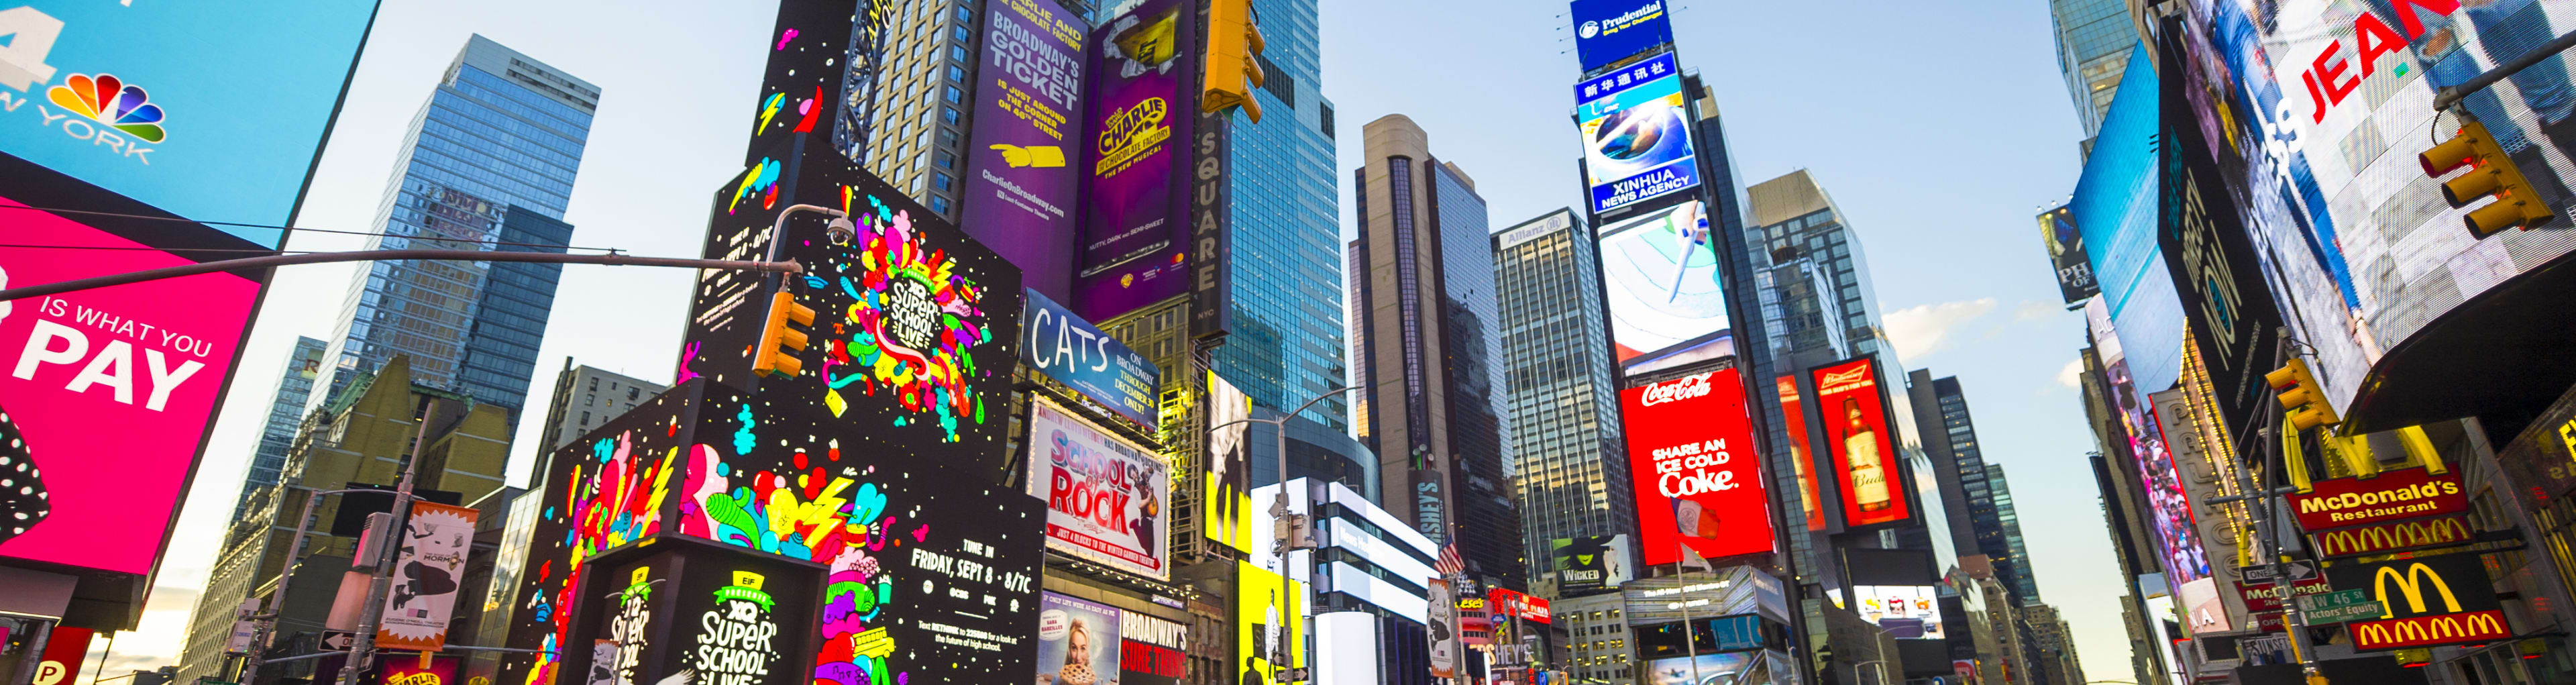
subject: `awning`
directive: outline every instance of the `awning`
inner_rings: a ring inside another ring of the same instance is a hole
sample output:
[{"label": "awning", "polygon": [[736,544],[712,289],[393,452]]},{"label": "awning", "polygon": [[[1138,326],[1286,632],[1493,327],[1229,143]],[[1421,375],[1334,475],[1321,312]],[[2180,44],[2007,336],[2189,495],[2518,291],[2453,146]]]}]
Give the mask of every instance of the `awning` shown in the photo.
[{"label": "awning", "polygon": [[2513,436],[2576,382],[2576,254],[2571,252],[2491,288],[2453,308],[2389,351],[2376,365],[2344,412],[2344,434],[2360,434],[2474,416],[2487,423],[2489,435]]}]

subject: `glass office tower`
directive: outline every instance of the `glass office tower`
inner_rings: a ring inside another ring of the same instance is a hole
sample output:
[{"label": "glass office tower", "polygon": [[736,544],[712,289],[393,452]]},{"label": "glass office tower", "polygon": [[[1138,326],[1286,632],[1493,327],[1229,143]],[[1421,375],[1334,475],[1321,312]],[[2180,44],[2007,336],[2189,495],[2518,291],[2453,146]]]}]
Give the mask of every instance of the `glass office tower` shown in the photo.
[{"label": "glass office tower", "polygon": [[1575,211],[1562,208],[1495,234],[1493,260],[1501,317],[1496,335],[1502,347],[1507,407],[1511,424],[1526,551],[1533,583],[1550,574],[1554,539],[1637,533],[1628,465],[1616,420],[1621,410],[1613,358],[1602,342],[1609,340],[1595,236]]},{"label": "glass office tower", "polygon": [[[1317,0],[1254,0],[1266,46],[1259,58],[1267,79],[1257,98],[1265,117],[1258,125],[1239,113],[1233,117],[1231,183],[1232,316],[1233,329],[1215,355],[1216,369],[1260,405],[1287,410],[1345,384],[1343,313],[1341,286],[1333,108],[1320,94],[1320,50]],[[1348,396],[1334,396],[1300,415],[1340,431],[1349,430]]]},{"label": "glass office tower", "polygon": [[299,336],[291,353],[272,401],[272,409],[242,486],[233,518],[240,519],[246,514],[253,494],[277,484],[290,447],[299,428],[316,379],[321,371],[326,342],[308,337]]},{"label": "glass office tower", "polygon": [[[561,223],[599,95],[597,88],[478,35],[472,37],[416,117],[379,210],[376,232],[367,249],[560,249],[570,230]],[[545,314],[550,309],[559,265],[516,265],[502,270],[486,262],[375,261],[350,291],[326,357],[327,391],[311,397],[310,404],[326,402],[362,370],[376,368],[396,354],[409,354],[415,382],[462,391],[482,402],[521,408]],[[496,244],[517,242],[540,243],[548,248]]]},{"label": "glass office tower", "polygon": [[2139,40],[2138,30],[2132,20],[2127,0],[2051,0],[2050,8],[2061,70],[2088,142],[2097,134],[2124,73],[2129,53]]}]

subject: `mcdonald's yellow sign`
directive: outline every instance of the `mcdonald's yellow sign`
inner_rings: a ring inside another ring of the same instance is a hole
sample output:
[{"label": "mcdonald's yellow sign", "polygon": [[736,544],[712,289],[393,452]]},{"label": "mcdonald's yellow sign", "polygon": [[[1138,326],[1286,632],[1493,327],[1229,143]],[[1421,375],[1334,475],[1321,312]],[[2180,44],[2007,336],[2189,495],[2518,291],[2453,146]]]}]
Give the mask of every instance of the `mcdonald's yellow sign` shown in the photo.
[{"label": "mcdonald's yellow sign", "polygon": [[2506,626],[2504,615],[2499,609],[2465,613],[2424,616],[2353,623],[2350,628],[2356,651],[2373,651],[2447,644],[2486,642],[2509,638],[2512,634]]},{"label": "mcdonald's yellow sign", "polygon": [[2367,590],[2385,612],[2371,620],[2347,623],[2356,650],[2371,651],[2445,644],[2476,643],[2508,638],[2512,635],[2479,554],[2452,554],[2363,564],[2341,563],[2327,570],[2330,580],[2338,587]]},{"label": "mcdonald's yellow sign", "polygon": [[2474,534],[2465,517],[2451,516],[2380,524],[2318,533],[2313,536],[2320,555],[2330,558],[2375,554],[2401,550],[2467,543]]}]

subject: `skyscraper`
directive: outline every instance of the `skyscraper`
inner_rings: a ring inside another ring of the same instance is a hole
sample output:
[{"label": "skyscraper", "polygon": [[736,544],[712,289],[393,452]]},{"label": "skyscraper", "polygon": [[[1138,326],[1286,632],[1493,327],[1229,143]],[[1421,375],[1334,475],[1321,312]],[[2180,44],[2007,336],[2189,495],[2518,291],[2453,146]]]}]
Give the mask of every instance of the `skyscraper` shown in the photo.
[{"label": "skyscraper", "polygon": [[1362,388],[1359,437],[1379,455],[1383,485],[1393,512],[1431,539],[1454,536],[1470,577],[1514,587],[1523,585],[1525,564],[1520,522],[1509,486],[1515,469],[1507,432],[1492,253],[1484,202],[1463,170],[1431,155],[1427,134],[1407,117],[1391,114],[1364,126],[1366,167],[1353,170],[1357,193],[1358,238],[1349,244],[1357,379]]},{"label": "skyscraper", "polygon": [[2139,40],[2139,30],[2133,21],[2128,0],[2051,0],[2050,7],[2060,68],[2083,128],[2089,151],[2089,140],[2097,135],[2123,75],[2130,51]]},{"label": "skyscraper", "polygon": [[276,484],[301,421],[315,381],[321,370],[325,342],[299,335],[273,398],[271,411],[245,477],[234,514],[236,520],[246,513],[253,494]]},{"label": "skyscraper", "polygon": [[[562,221],[599,95],[597,88],[476,34],[468,42],[412,123],[367,249],[433,248],[561,251],[571,231]],[[456,390],[482,402],[521,408],[560,265],[524,264],[501,268],[490,263],[450,261],[373,261],[350,291],[325,358],[328,384],[308,403],[318,405],[339,392],[358,371],[373,369],[397,354],[409,355],[417,383]]]},{"label": "skyscraper", "polygon": [[1620,416],[1617,371],[1604,344],[1608,338],[1595,236],[1571,209],[1559,209],[1495,234],[1493,258],[1499,303],[1506,396],[1519,477],[1514,484],[1521,507],[1530,576],[1545,577],[1554,539],[1635,533],[1635,509],[1628,505],[1630,473],[1616,421],[1603,418]]},{"label": "skyscraper", "polygon": [[[1001,96],[977,90],[994,79],[977,77],[985,35],[978,29],[988,0],[858,0],[846,76],[854,102],[840,114],[846,119],[835,127],[835,144],[869,170],[943,216],[956,220],[976,100]],[[1096,20],[1093,3],[1082,0],[1049,0],[1088,20]]]},{"label": "skyscraper", "polygon": [[1934,378],[1928,370],[1913,370],[1907,383],[1916,403],[1935,408],[1937,412],[1918,415],[1925,444],[1936,470],[1944,503],[1952,507],[1954,526],[1949,534],[1960,554],[1982,554],[1990,559],[1996,575],[2019,604],[2035,604],[2041,601],[2026,551],[2022,546],[2018,521],[2001,466],[1984,460],[1968,404],[1957,377]]},{"label": "skyscraper", "polygon": [[[1339,216],[1332,103],[1321,96],[1318,0],[1253,0],[1267,48],[1257,56],[1268,79],[1256,97],[1265,116],[1260,124],[1236,114],[1231,131],[1231,258],[1231,332],[1215,354],[1215,368],[1260,405],[1287,410],[1345,383],[1343,309],[1338,260]],[[1337,430],[1349,429],[1348,399],[1336,394],[1301,415]]]},{"label": "skyscraper", "polygon": [[[666,390],[667,386],[584,365],[575,365],[568,356],[556,382],[542,435],[541,450],[548,452],[560,448]],[[545,457],[541,456],[535,473],[546,473]]]}]

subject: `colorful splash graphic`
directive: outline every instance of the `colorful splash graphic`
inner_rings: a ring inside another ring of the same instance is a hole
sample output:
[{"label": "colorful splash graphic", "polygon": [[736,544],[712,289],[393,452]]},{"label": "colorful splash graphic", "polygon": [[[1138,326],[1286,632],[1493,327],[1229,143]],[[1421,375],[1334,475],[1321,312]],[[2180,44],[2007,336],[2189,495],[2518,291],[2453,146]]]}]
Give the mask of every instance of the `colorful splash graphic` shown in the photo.
[{"label": "colorful splash graphic", "polygon": [[678,450],[672,449],[654,459],[649,448],[639,445],[642,431],[629,431],[591,442],[591,458],[570,467],[562,499],[545,507],[540,525],[564,526],[560,546],[569,551],[560,570],[549,559],[528,575],[533,586],[519,608],[534,621],[549,626],[534,667],[529,670],[525,685],[544,685],[553,681],[555,667],[560,661],[560,646],[569,639],[571,594],[577,587],[587,558],[661,532],[661,510],[667,496]]},{"label": "colorful splash graphic", "polygon": [[[969,382],[981,372],[973,349],[993,339],[982,306],[988,291],[966,275],[948,252],[926,248],[908,212],[895,210],[878,198],[844,185],[841,192],[843,211],[850,211],[856,198],[864,197],[869,206],[850,212],[860,231],[851,246],[861,252],[855,260],[835,260],[836,274],[813,278],[856,300],[834,324],[821,373],[829,386],[822,401],[838,417],[848,410],[842,390],[854,386],[866,393],[891,392],[902,407],[915,414],[935,414],[948,442],[958,442],[960,421],[985,422],[985,406]],[[898,416],[896,426],[919,419]]]},{"label": "colorful splash graphic", "polygon": [[[728,214],[739,208],[745,199],[759,197],[762,209],[771,209],[776,206],[779,188],[777,182],[783,166],[775,159],[763,158],[759,163],[745,173],[740,184],[736,189],[727,207]],[[764,115],[763,120],[764,126],[768,116]]]},{"label": "colorful splash graphic", "polygon": [[166,131],[159,124],[166,117],[160,107],[149,103],[145,90],[137,86],[125,84],[113,75],[103,73],[95,76],[72,74],[66,84],[54,86],[47,91],[48,99],[55,104],[94,121],[104,124],[149,143],[160,143],[166,139]]}]

